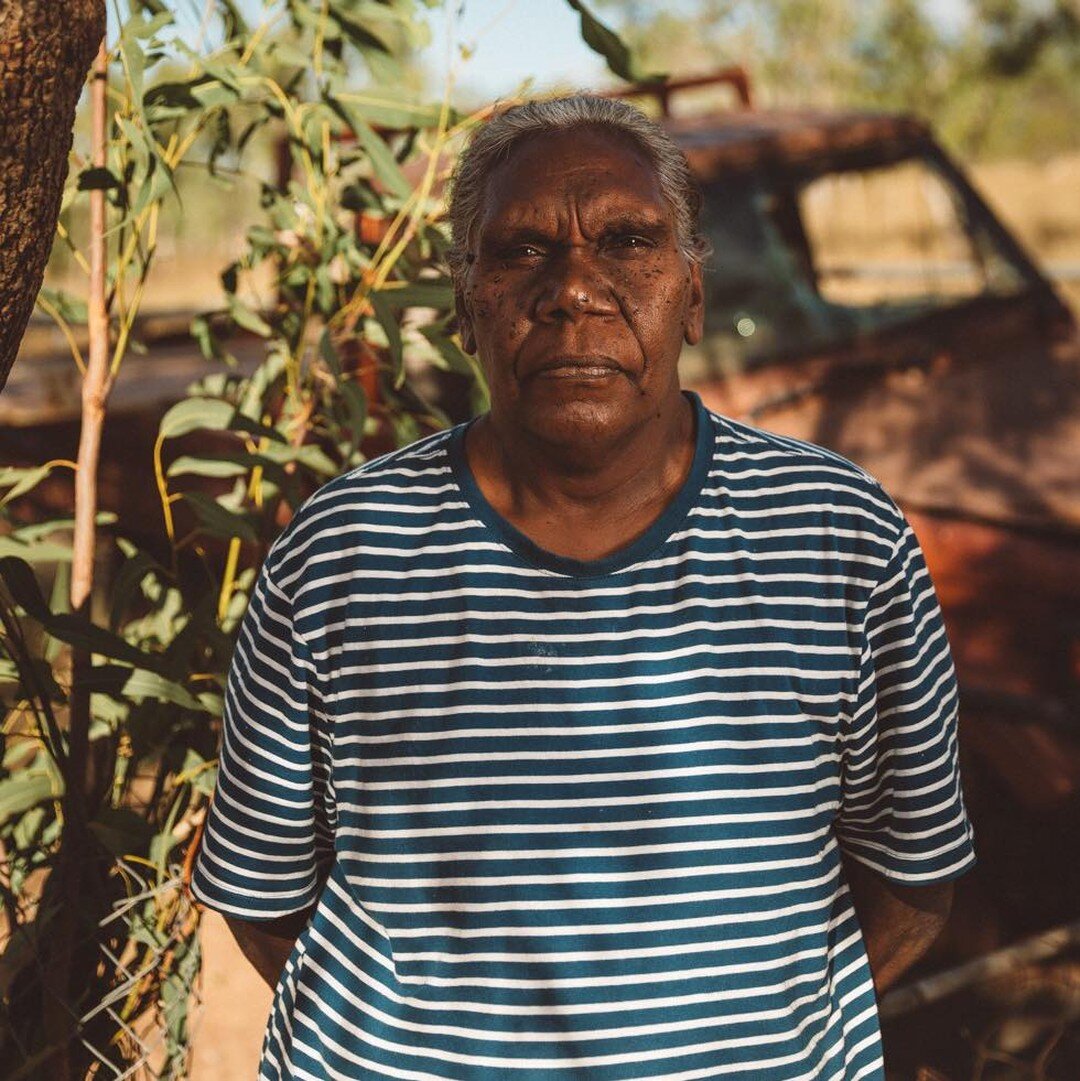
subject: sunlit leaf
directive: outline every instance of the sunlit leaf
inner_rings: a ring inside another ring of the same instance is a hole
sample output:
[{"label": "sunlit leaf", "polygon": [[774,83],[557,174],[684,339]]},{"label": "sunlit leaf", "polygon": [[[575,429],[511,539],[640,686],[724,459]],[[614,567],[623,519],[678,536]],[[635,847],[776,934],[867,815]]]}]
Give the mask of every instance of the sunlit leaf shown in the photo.
[{"label": "sunlit leaf", "polygon": [[4,506],[11,501],[30,491],[53,471],[49,465],[28,468],[17,468],[0,466],[0,489],[9,487],[0,500],[0,507]]},{"label": "sunlit leaf", "polygon": [[23,769],[0,781],[0,823],[4,823],[14,817],[45,801],[58,798],[62,792],[62,783],[57,774],[38,768],[36,769]]},{"label": "sunlit leaf", "polygon": [[212,477],[228,477],[246,474],[249,467],[242,462],[220,457],[197,457],[189,455],[182,455],[172,461],[166,471],[166,476],[193,475]]},{"label": "sunlit leaf", "polygon": [[202,398],[189,398],[177,403],[168,410],[160,422],[159,431],[163,438],[174,438],[199,429],[221,430],[227,428],[235,412],[234,408],[230,403],[216,399]]},{"label": "sunlit leaf", "polygon": [[238,299],[235,295],[230,295],[228,299],[228,308],[230,316],[240,327],[265,339],[273,335],[273,328],[258,313]]},{"label": "sunlit leaf", "polygon": [[137,701],[145,699],[168,701],[185,708],[205,712],[206,710],[202,702],[181,685],[160,675],[143,670],[134,669],[123,683],[122,690],[124,697]]},{"label": "sunlit leaf", "polygon": [[[380,96],[374,93],[356,93],[341,91],[336,96],[337,100],[348,105],[354,116],[359,116],[370,125],[392,129],[405,129],[413,127],[432,128],[438,124],[441,109],[440,105],[401,103],[388,96]],[[456,110],[450,110],[449,124],[455,124],[462,118]]]},{"label": "sunlit leaf", "polygon": [[402,199],[408,198],[412,190],[412,186],[406,177],[386,142],[371,127],[353,104],[340,98],[330,98],[331,104],[353,132],[368,156],[375,176],[388,191]]},{"label": "sunlit leaf", "polygon": [[0,536],[0,557],[5,556],[19,557],[30,563],[41,564],[70,561],[72,556],[70,545],[53,542],[28,542],[20,541],[10,536]]},{"label": "sunlit leaf", "polygon": [[567,0],[567,4],[579,14],[581,35],[584,42],[595,52],[604,58],[613,73],[630,82],[636,82],[649,78],[638,66],[636,60],[631,51],[618,35],[598,19],[592,13],[582,0]]}]

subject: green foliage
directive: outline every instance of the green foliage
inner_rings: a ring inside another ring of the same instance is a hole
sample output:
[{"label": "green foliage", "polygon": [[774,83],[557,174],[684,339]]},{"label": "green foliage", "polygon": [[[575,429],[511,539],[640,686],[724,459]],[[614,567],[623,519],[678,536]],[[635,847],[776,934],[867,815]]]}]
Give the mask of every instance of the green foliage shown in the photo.
[{"label": "green foliage", "polygon": [[[292,165],[281,186],[263,181],[241,255],[221,272],[222,305],[192,321],[192,343],[212,364],[160,420],[154,462],[168,555],[164,559],[138,546],[112,514],[98,514],[110,567],[105,618],[70,611],[71,519],[28,523],[16,512],[63,461],[0,470],[0,701],[4,709],[0,771],[0,900],[7,928],[0,959],[0,1059],[9,1077],[82,1077],[146,1067],[144,1048],[130,1034],[146,1025],[165,1042],[160,1077],[186,1076],[189,998],[198,969],[197,912],[184,891],[184,869],[212,791],[229,661],[260,562],[290,514],[326,479],[447,422],[414,381],[413,372],[433,368],[469,380],[474,407],[486,408],[487,396],[476,362],[462,351],[453,329],[453,293],[444,262],[449,238],[434,180],[472,119],[442,105],[409,105],[396,92],[403,56],[427,39],[422,7],[413,0],[278,0],[260,25],[248,25],[249,6],[223,0],[210,4],[209,51],[187,42],[169,2],[130,0],[115,41],[109,42],[110,116],[106,166],[73,168],[62,206],[82,212],[92,191],[107,199],[108,306],[114,375],[120,380],[164,216],[184,214],[177,179],[181,166],[200,169],[228,190],[254,145],[283,139]],[[45,288],[39,303],[63,329],[77,361],[83,361],[73,327],[86,322],[87,304],[75,295]],[[575,2],[586,38],[623,75],[635,70],[630,52],[580,4]],[[90,760],[77,762],[68,738],[68,717],[77,691],[90,694]],[[90,652],[89,671],[72,671],[74,649]],[[85,261],[68,231],[60,230],[75,259]],[[67,973],[66,989],[49,983],[56,971]],[[366,69],[369,86],[357,88],[357,68]]]},{"label": "green foliage", "polygon": [[[406,153],[434,153],[460,118],[449,111],[399,106],[388,91],[355,92],[349,76],[359,62],[388,76],[401,46],[423,38],[413,3],[289,3],[287,33],[247,26],[236,4],[218,7],[222,45],[203,56],[184,46],[169,6],[136,4],[111,47],[113,92],[107,166],[73,170],[64,205],[75,209],[95,190],[108,199],[109,310],[118,379],[154,255],[161,214],[182,212],[174,176],[201,149],[205,169],[238,164],[256,137],[287,139],[297,171],[284,192],[265,184],[242,258],[223,272],[224,306],[199,318],[193,328],[196,345],[222,369],[200,381],[160,421],[157,455],[162,511],[173,554],[165,564],[138,548],[111,519],[114,569],[108,627],[65,610],[66,575],[56,574],[51,598],[39,587],[39,576],[72,558],[63,520],[26,526],[13,517],[0,543],[5,751],[0,779],[0,828],[5,870],[0,899],[7,911],[0,1058],[30,1076],[60,1069],[58,1034],[42,1022],[46,993],[40,979],[56,959],[76,969],[68,1007],[97,1055],[121,1069],[140,1061],[141,1052],[95,1004],[109,999],[121,1024],[143,1024],[153,1015],[165,1040],[165,1077],[185,1076],[188,1001],[198,965],[195,913],[183,893],[181,868],[212,788],[217,740],[232,644],[262,557],[290,511],[324,480],[408,435],[442,423],[402,377],[407,349],[451,350],[447,312],[452,297],[440,262],[447,243],[431,190],[416,192],[401,169]],[[67,746],[71,648],[90,649],[91,774],[76,774]],[[8,516],[57,466],[0,470],[0,513]],[[382,244],[362,241],[342,193],[348,187],[363,209],[397,225]],[[58,291],[44,291],[41,304],[67,329],[86,320],[86,304]],[[263,340],[264,359],[241,373],[226,340],[239,332]],[[276,302],[257,306],[244,278],[261,267],[271,267]],[[422,335],[399,324],[420,303],[440,309]],[[64,946],[65,906],[77,894],[86,905]],[[168,55],[185,52],[188,69],[180,78]],[[83,1076],[92,1057],[76,1052],[73,1076]]]}]

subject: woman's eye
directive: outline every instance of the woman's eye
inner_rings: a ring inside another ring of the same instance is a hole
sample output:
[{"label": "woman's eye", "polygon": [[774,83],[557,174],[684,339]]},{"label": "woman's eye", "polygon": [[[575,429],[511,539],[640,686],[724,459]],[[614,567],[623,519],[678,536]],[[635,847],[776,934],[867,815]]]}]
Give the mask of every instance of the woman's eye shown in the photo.
[{"label": "woman's eye", "polygon": [[647,248],[652,246],[652,242],[646,238],[636,234],[621,234],[611,238],[609,243],[611,247],[630,250]]},{"label": "woman's eye", "polygon": [[505,249],[503,253],[505,258],[514,259],[528,259],[538,257],[543,254],[540,248],[535,245],[529,244],[520,244],[511,246]]}]

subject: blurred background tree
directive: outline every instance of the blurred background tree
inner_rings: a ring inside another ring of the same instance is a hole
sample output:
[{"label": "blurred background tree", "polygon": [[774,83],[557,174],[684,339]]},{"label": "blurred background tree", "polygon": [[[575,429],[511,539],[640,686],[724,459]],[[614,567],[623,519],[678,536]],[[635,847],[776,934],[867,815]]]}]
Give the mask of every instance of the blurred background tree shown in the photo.
[{"label": "blurred background tree", "polygon": [[660,7],[637,0],[599,0],[646,68],[686,73],[738,62],[750,71],[759,104],[780,107],[848,107],[913,112],[932,122],[945,145],[963,158],[1044,157],[1080,147],[1080,11],[1074,0],[959,0],[941,5],[921,0],[691,0]]}]

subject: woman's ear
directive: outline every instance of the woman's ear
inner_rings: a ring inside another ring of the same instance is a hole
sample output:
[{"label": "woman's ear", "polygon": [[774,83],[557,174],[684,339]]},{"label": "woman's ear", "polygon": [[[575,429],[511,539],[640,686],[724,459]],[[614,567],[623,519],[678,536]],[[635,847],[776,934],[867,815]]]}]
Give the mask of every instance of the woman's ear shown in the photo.
[{"label": "woman's ear", "polygon": [[460,287],[455,287],[454,297],[457,328],[461,341],[463,350],[473,356],[476,352],[476,344],[471,315],[468,305],[463,292]]},{"label": "woman's ear", "polygon": [[690,294],[688,298],[684,337],[687,344],[696,346],[702,339],[704,331],[704,296],[702,268],[700,263],[693,263],[690,267]]}]

